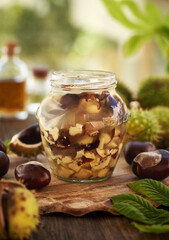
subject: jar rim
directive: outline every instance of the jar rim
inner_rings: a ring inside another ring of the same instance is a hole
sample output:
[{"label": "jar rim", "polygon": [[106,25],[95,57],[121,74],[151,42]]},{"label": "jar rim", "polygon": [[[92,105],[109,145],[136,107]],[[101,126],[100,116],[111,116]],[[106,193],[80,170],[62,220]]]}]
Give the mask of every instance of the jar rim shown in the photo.
[{"label": "jar rim", "polygon": [[65,91],[75,90],[74,91],[81,89],[80,90],[90,91],[95,90],[102,90],[116,87],[117,81],[114,73],[109,71],[93,70],[62,70],[60,71],[55,71],[52,73],[52,77],[50,81],[53,88],[61,89]]}]

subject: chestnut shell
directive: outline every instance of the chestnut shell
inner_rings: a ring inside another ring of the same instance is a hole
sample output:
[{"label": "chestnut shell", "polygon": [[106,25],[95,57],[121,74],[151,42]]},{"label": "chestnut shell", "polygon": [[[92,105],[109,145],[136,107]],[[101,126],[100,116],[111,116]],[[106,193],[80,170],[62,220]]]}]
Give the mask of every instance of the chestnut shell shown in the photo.
[{"label": "chestnut shell", "polygon": [[40,129],[38,123],[36,123],[32,125],[23,130],[17,134],[13,136],[9,144],[9,149],[16,154],[20,156],[27,157],[36,156],[43,151],[42,141],[41,140]]},{"label": "chestnut shell", "polygon": [[0,151],[0,178],[4,176],[8,171],[9,167],[9,158],[8,157],[4,152]]},{"label": "chestnut shell", "polygon": [[22,182],[28,189],[40,189],[44,187],[50,183],[51,179],[51,175],[49,171],[44,167],[37,163],[38,164],[34,163],[29,162],[31,163],[22,164],[18,165],[15,169],[15,176],[17,180]]},{"label": "chestnut shell", "polygon": [[128,142],[125,146],[124,151],[124,155],[125,159],[128,164],[132,164],[133,161],[136,156],[142,152],[146,152],[155,151],[156,149],[156,147],[150,142],[133,141]]},{"label": "chestnut shell", "polygon": [[[142,179],[145,178],[152,178],[152,179],[161,181],[162,180],[169,176],[169,152],[166,150],[161,149],[156,151],[148,153],[146,158],[146,154],[144,153],[140,153],[133,161],[132,165],[132,169],[136,176],[137,176]],[[157,152],[159,158],[156,165],[155,160],[155,158],[153,161],[153,157],[151,160],[149,154],[153,153]],[[138,159],[143,156],[142,160],[141,160],[139,164]],[[147,163],[145,162],[150,161],[152,162]],[[151,165],[153,166],[150,166]]]}]

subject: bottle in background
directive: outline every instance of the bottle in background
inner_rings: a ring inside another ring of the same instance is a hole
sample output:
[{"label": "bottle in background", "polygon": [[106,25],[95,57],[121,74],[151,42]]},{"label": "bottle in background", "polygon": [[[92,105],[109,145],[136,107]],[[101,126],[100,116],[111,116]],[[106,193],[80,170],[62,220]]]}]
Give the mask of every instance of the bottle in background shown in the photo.
[{"label": "bottle in background", "polygon": [[32,70],[32,78],[29,83],[28,90],[28,100],[29,104],[27,108],[29,113],[31,114],[35,114],[40,104],[40,103],[48,93],[49,89],[48,83],[50,83],[46,80],[48,80],[49,67],[44,65],[36,65]]},{"label": "bottle in background", "polygon": [[3,46],[2,51],[2,56],[0,60],[0,118],[11,118],[26,119],[28,114],[25,110],[26,94],[26,79],[28,75],[28,72],[26,64],[21,60],[20,59],[18,55],[19,55],[20,49],[17,44],[17,42],[8,42]]}]

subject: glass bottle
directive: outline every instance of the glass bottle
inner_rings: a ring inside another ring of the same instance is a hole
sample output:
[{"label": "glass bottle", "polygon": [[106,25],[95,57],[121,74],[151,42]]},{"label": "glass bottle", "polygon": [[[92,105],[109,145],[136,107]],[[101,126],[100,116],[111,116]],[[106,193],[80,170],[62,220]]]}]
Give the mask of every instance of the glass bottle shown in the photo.
[{"label": "glass bottle", "polygon": [[39,123],[43,145],[51,168],[54,174],[60,179],[73,182],[93,182],[105,180],[111,177],[113,171],[116,165],[121,149],[126,130],[126,125],[129,115],[125,104],[115,90],[117,82],[113,73],[100,71],[67,71],[63,72],[54,72],[52,76],[51,85],[51,92],[42,102],[37,112],[37,116]]},{"label": "glass bottle", "polygon": [[28,75],[28,72],[26,64],[21,60],[20,60],[18,55],[19,53],[20,48],[18,46],[16,42],[8,42],[3,46],[2,51],[2,57],[0,60],[0,117],[3,118],[13,118],[23,119],[27,118],[27,112],[25,111],[26,91],[26,79]]},{"label": "glass bottle", "polygon": [[49,91],[48,79],[49,67],[44,65],[45,66],[38,66],[38,65],[34,67],[32,71],[32,77],[29,82],[28,89],[28,100],[29,104],[27,108],[29,113],[31,114],[35,114],[39,106],[41,101],[42,101]]}]

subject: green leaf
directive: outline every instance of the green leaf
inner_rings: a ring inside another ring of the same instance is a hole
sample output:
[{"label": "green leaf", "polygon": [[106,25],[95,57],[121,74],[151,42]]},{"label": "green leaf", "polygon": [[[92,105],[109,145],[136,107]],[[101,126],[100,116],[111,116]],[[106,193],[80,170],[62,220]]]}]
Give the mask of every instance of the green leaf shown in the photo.
[{"label": "green leaf", "polygon": [[168,11],[164,18],[164,21],[163,21],[165,25],[169,27],[169,13]]},{"label": "green leaf", "polygon": [[155,233],[159,234],[160,233],[164,233],[169,231],[169,225],[163,225],[159,224],[153,225],[149,226],[151,225],[145,225],[137,223],[134,222],[133,225],[139,230],[143,232],[151,233]]},{"label": "green leaf", "polygon": [[107,8],[109,12],[113,17],[115,19],[125,26],[131,29],[135,29],[139,30],[142,26],[142,25],[138,23],[137,25],[136,23],[129,20],[125,15],[123,11],[121,6],[122,6],[121,2],[115,1],[117,0],[102,0],[105,5]]},{"label": "green leaf", "polygon": [[169,27],[168,27],[164,25],[163,27],[163,25],[159,27],[155,30],[155,33],[159,35],[160,36],[162,36],[166,38],[166,40],[169,40]]},{"label": "green leaf", "polygon": [[155,180],[149,179],[143,179],[136,182],[127,184],[129,187],[136,192],[146,196],[150,198],[151,200],[156,201],[156,202],[165,206],[169,206],[169,188],[161,182]]},{"label": "green leaf", "polygon": [[9,138],[8,140],[4,141],[3,143],[5,146],[8,154],[9,152],[10,151],[8,146],[10,142]]},{"label": "green leaf", "polygon": [[158,43],[164,56],[169,60],[169,40],[165,38],[164,37],[159,35],[159,36],[156,37]]},{"label": "green leaf", "polygon": [[112,206],[112,210],[113,209],[115,210],[124,216],[130,219],[141,222],[142,223],[146,223],[148,224],[149,222],[142,212],[135,207],[130,204],[122,202],[118,203],[116,203]]},{"label": "green leaf", "polygon": [[145,12],[146,10],[145,15],[147,16],[147,20],[149,24],[155,25],[155,26],[159,24],[159,23],[162,19],[162,14],[159,10],[159,9],[156,4],[148,2],[148,3],[145,4]]},{"label": "green leaf", "polygon": [[137,5],[136,2],[129,0],[123,0],[122,2],[123,6],[129,7],[128,8],[137,19],[138,17],[138,19],[143,21],[144,22],[148,21],[147,20],[147,17],[146,19],[144,12],[138,7],[138,3]]},{"label": "green leaf", "polygon": [[150,35],[144,34],[137,34],[139,35],[135,35],[129,38],[126,42],[123,47],[125,57],[126,56],[128,56],[134,54],[139,48],[142,44],[150,38]]},{"label": "green leaf", "polygon": [[166,74],[169,75],[169,61],[168,61],[166,69]]},{"label": "green leaf", "polygon": [[162,209],[156,209],[155,207],[142,197],[135,194],[119,194],[121,195],[117,195],[110,198],[113,202],[114,204],[111,208],[117,211],[121,214],[129,218],[143,223],[152,224],[160,224],[169,222],[169,212]]}]

